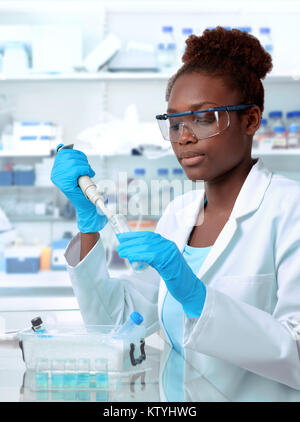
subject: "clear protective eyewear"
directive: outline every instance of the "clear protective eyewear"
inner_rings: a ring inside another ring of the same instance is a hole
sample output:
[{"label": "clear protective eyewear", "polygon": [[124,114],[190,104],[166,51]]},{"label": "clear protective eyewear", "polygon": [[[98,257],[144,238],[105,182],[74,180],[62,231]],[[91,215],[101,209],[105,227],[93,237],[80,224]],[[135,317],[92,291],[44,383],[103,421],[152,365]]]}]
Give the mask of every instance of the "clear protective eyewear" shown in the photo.
[{"label": "clear protective eyewear", "polygon": [[193,136],[198,140],[206,139],[222,133],[229,127],[230,121],[229,112],[244,110],[252,107],[256,104],[251,104],[247,105],[243,104],[231,105],[226,106],[209,108],[205,110],[189,111],[177,113],[158,115],[156,117],[160,130],[164,139],[171,142],[179,142],[183,134],[184,127],[186,127]]}]

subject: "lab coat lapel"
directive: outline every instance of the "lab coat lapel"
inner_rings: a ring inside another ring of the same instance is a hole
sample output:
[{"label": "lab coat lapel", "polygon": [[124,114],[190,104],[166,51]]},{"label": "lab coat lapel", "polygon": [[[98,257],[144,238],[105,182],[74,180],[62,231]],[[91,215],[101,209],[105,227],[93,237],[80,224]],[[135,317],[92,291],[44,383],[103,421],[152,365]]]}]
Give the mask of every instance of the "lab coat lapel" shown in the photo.
[{"label": "lab coat lapel", "polygon": [[257,163],[253,166],[246,179],[240,191],[230,216],[228,220],[211,249],[206,259],[197,274],[198,278],[202,279],[207,273],[229,245],[237,229],[239,219],[246,216],[255,211],[256,211],[262,201],[267,188],[271,180],[272,173],[264,167],[262,160],[258,159]]}]

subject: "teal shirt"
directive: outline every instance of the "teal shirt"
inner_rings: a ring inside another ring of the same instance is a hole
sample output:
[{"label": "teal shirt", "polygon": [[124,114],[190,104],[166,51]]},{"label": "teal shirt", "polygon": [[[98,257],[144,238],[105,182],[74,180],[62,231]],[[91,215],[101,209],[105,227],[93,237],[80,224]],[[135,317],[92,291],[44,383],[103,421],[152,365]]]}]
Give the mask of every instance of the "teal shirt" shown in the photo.
[{"label": "teal shirt", "polygon": [[[166,397],[168,401],[175,402],[183,401],[183,393],[182,389],[178,389],[178,385],[182,385],[183,379],[183,360],[180,356],[183,356],[183,349],[182,345],[183,339],[183,309],[181,304],[167,291],[163,305],[162,314],[162,321],[165,329],[171,341],[173,348],[176,353],[172,351],[164,369],[163,378],[163,384]],[[183,252],[183,256],[195,274],[197,275],[211,248],[211,246],[202,248],[197,248],[186,245]]]},{"label": "teal shirt", "polygon": [[[164,301],[162,313],[162,321],[165,328],[169,336],[173,346],[177,352],[182,353],[182,339],[183,311],[182,306],[168,291]],[[193,271],[197,276],[199,270],[203,263],[211,248],[211,246],[202,248],[197,248],[186,245],[183,252],[183,256]]]}]

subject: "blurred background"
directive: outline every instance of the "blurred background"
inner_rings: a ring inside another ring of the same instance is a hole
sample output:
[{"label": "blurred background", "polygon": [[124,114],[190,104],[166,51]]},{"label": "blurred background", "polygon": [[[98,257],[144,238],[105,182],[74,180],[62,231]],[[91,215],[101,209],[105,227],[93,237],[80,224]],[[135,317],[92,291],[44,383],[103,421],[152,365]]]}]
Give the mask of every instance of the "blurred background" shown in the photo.
[{"label": "blurred background", "polygon": [[[49,179],[58,143],[71,144],[86,153],[99,181],[106,179],[120,185],[120,172],[127,177],[122,189],[106,191],[107,203],[125,207],[132,194],[126,189],[132,181],[141,180],[149,186],[153,179],[169,181],[174,179],[183,185],[186,178],[166,142],[161,138],[154,115],[166,112],[165,91],[168,79],[180,66],[186,38],[192,33],[199,35],[206,29],[219,25],[229,28],[238,28],[257,36],[264,47],[273,57],[274,67],[272,72],[265,80],[265,110],[261,126],[253,145],[253,156],[262,156],[268,168],[300,181],[300,58],[298,46],[300,35],[300,0],[233,0],[229,1],[171,0],[102,1],[0,0],[0,313],[10,315],[10,326],[17,325],[17,312],[23,310],[34,316],[43,310],[68,311],[69,315],[77,315],[78,308],[65,267],[63,253],[71,237],[77,233],[74,209]],[[135,196],[139,210],[138,214],[127,216],[134,229],[153,230],[166,204],[161,201],[157,204],[158,212],[154,215],[148,206],[152,193],[150,189]],[[126,263],[118,258],[114,251],[114,239],[108,231],[104,234],[108,263],[113,273],[126,270]],[[163,195],[163,183],[159,189]]]}]

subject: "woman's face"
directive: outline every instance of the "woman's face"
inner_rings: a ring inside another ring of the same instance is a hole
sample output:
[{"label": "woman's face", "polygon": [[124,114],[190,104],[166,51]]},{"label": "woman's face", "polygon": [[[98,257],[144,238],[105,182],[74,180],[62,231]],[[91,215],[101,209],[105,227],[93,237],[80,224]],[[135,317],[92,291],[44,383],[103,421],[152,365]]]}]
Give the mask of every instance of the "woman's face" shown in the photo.
[{"label": "woman's face", "polygon": [[[172,146],[175,154],[179,162],[189,179],[196,180],[212,181],[220,177],[238,165],[245,160],[249,162],[251,155],[251,136],[257,128],[253,129],[248,118],[246,114],[240,119],[237,112],[229,112],[230,124],[228,128],[222,133],[207,139],[197,140],[193,134],[185,127],[184,131],[178,142],[172,142]],[[182,112],[192,110],[194,111],[218,106],[235,105],[241,103],[241,97],[238,91],[230,89],[221,77],[214,77],[199,73],[182,74],[174,83],[168,103],[168,113]],[[190,154],[200,154],[192,159],[185,159],[184,156]],[[257,124],[259,125],[259,110],[257,106],[256,115]]]}]

